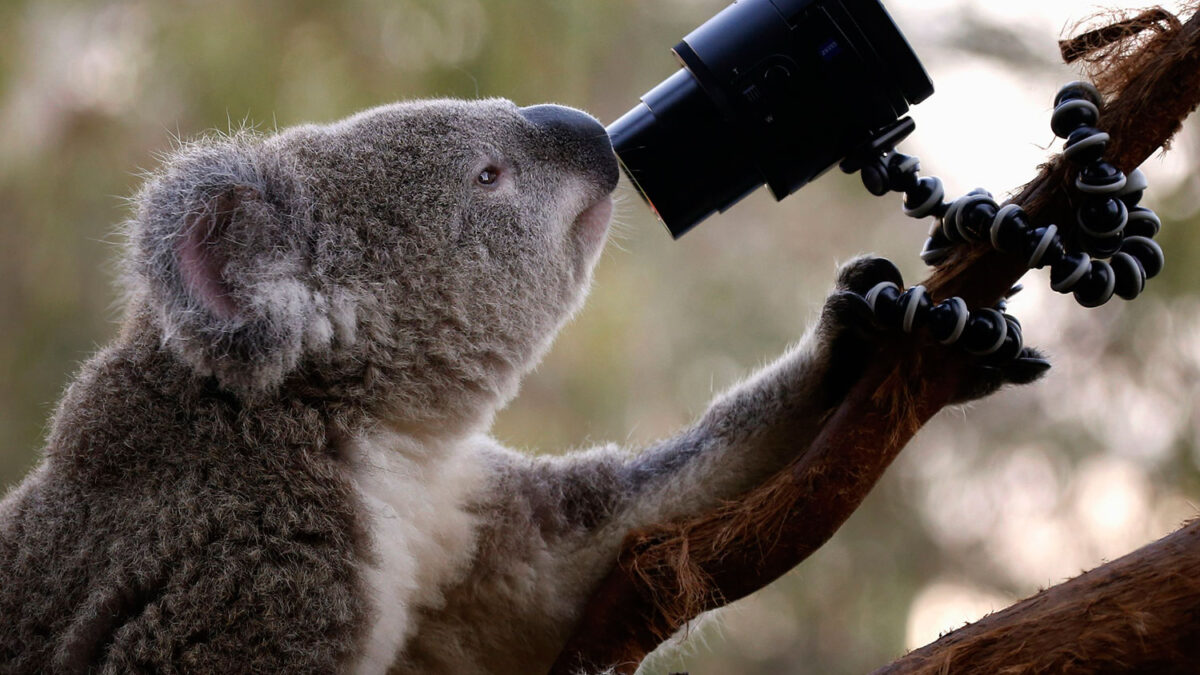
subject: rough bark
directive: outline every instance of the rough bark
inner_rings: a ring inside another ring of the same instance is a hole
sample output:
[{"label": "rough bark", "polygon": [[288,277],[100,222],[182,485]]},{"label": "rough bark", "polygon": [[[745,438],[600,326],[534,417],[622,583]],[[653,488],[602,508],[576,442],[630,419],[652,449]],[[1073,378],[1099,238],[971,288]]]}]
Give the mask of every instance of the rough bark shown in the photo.
[{"label": "rough bark", "polygon": [[931,675],[947,673],[1125,673],[1192,674],[1200,672],[1200,521],[1194,521],[1182,529],[1154,543],[950,633],[879,670],[873,675]]},{"label": "rough bark", "polygon": [[[915,431],[949,402],[969,364],[968,357],[918,338],[891,343],[830,418],[812,446],[772,480],[705,516],[630,534],[616,565],[594,594],[574,634],[550,673],[559,675],[614,669],[618,673],[633,673],[645,655],[698,614],[736,600],[772,582],[824,544],[859,505]],[[1102,112],[1102,128],[1113,134],[1108,159],[1126,172],[1135,168],[1169,140],[1200,101],[1200,16],[1194,13],[1187,22],[1151,23],[1156,32],[1149,40],[1124,36],[1125,51],[1098,62],[1105,76],[1097,79],[1111,100]],[[1021,260],[981,246],[964,246],[924,283],[936,300],[959,294],[973,307],[993,305],[1026,272]],[[1061,159],[1050,162],[1012,201],[1022,205],[1035,222],[1055,222],[1068,231],[1073,223],[1070,193],[1064,189],[1072,169]],[[1069,46],[1077,53],[1092,53],[1113,44],[1111,34],[1090,51],[1076,43]],[[1105,672],[1100,666],[1080,669],[1076,672]]]}]

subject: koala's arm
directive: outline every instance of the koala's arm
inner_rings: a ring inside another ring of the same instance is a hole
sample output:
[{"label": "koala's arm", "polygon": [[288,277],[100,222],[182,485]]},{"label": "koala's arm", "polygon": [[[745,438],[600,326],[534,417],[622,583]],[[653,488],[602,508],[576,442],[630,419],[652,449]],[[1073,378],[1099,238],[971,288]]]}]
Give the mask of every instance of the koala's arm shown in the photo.
[{"label": "koala's arm", "polygon": [[[629,531],[700,513],[759,484],[811,444],[838,393],[828,390],[830,374],[835,372],[829,326],[824,318],[801,342],[773,364],[715,400],[707,412],[690,428],[635,454],[616,446],[603,446],[561,456],[530,457],[494,444],[478,453],[490,476],[485,493],[475,498],[477,512],[486,514],[477,540],[479,546],[468,587],[490,588],[488,579],[506,579],[505,590],[471,596],[493,602],[493,615],[513,617],[511,621],[494,623],[476,633],[497,644],[514,644],[509,625],[533,625],[525,634],[543,635],[545,640],[522,639],[532,651],[521,658],[527,664],[544,662],[547,669],[560,651],[594,587],[610,569]],[[446,614],[454,617],[466,609],[450,608]],[[513,651],[508,647],[493,650],[497,654]]]},{"label": "koala's arm", "polygon": [[628,460],[621,469],[621,480],[625,494],[615,515],[631,528],[701,513],[758,485],[807,450],[829,416],[863,372],[879,347],[857,295],[881,280],[899,281],[899,274],[889,262],[876,258],[861,258],[842,267],[835,291],[827,300],[819,319],[798,343],[777,360],[716,398],[696,423],[678,435],[654,444]]},{"label": "koala's arm", "polygon": [[842,390],[836,378],[841,375],[834,363],[833,333],[828,316],[782,357],[715,399],[699,420],[677,436],[656,443],[628,460],[621,471],[625,494],[621,517],[633,528],[705,511],[758,485],[803,452],[815,438]]},{"label": "koala's arm", "polygon": [[861,375],[879,345],[859,295],[879,280],[899,280],[894,266],[879,259],[860,259],[842,268],[836,291],[830,296],[817,321],[798,344],[773,363],[715,399],[698,421],[681,433],[633,453],[610,445],[562,457],[544,458],[526,466],[531,478],[526,491],[551,508],[533,511],[544,514],[542,534],[550,548],[587,558],[572,561],[603,574],[627,532],[657,523],[699,514],[760,484],[808,448],[835,407]]},{"label": "koala's arm", "polygon": [[[874,325],[863,297],[874,285],[886,281],[904,286],[898,270],[888,260],[863,256],[841,268],[835,290],[827,300],[818,320],[801,341],[773,363],[715,399],[695,424],[678,435],[655,444],[630,457],[612,449],[595,451],[557,469],[566,482],[579,482],[570,474],[595,472],[597,466],[605,466],[613,494],[591,502],[609,507],[606,517],[597,520],[611,526],[597,530],[601,537],[620,537],[632,529],[700,514],[757,486],[807,450],[831,414],[877,356],[888,335]],[[1047,365],[1030,349],[1028,359],[1019,359],[1001,368],[981,363],[972,369],[954,400],[960,402],[988,395],[1006,383],[1026,383],[1040,376]]]}]

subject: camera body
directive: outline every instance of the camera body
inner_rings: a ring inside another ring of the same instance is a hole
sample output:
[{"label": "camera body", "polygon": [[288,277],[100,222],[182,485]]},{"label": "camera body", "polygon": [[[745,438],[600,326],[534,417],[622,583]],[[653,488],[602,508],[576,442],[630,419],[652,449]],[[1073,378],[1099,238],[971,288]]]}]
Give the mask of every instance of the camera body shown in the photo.
[{"label": "camera body", "polygon": [[879,0],[738,0],[684,38],[673,50],[683,67],[643,96],[641,103],[607,128],[624,170],[675,238],[680,236],[713,213],[722,212],[765,183],[778,200],[803,187],[872,139],[893,132],[908,108],[933,94],[932,83],[910,46]]}]

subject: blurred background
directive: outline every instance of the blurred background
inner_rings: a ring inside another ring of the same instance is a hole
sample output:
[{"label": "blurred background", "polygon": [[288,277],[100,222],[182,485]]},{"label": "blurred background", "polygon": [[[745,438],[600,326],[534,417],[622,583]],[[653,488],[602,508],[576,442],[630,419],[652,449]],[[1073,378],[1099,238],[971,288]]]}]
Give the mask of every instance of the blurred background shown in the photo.
[{"label": "blurred background", "polygon": [[[588,109],[608,123],[676,67],[667,48],[725,4],[724,0],[424,0],[116,2],[0,1],[0,485],[10,486],[35,464],[53,403],[82,360],[114,335],[120,313],[112,280],[124,202],[173,139],[251,123],[266,131],[305,121],[329,121],[395,99],[439,96],[511,98],[522,105],[554,101]],[[940,415],[918,436],[859,511],[824,549],[780,582],[693,628],[686,643],[658,654],[644,667],[646,673],[859,673],[881,665],[945,631],[1166,534],[1196,513],[1200,482],[1200,190],[1195,170],[1200,145],[1189,127],[1167,156],[1148,161],[1149,204],[1163,216],[1168,266],[1140,300],[1087,311],[1049,290],[1045,272],[1031,274],[1012,309],[1025,323],[1026,340],[1049,351],[1056,366],[1044,382]],[[855,179],[834,172],[779,205],[762,191],[674,243],[626,184],[621,187],[617,231],[599,265],[592,299],[496,426],[500,439],[533,452],[559,452],[605,439],[639,444],[670,434],[700,414],[711,396],[786,348],[815,317],[838,261],[868,250],[896,259],[912,284],[926,273],[917,255],[928,225],[903,218],[897,198],[872,199]],[[1078,76],[1058,62],[1056,39],[1100,8],[1072,0],[891,0],[888,5],[923,59],[939,92],[914,112],[919,130],[903,149],[922,158],[924,173],[943,176],[952,196],[982,184],[998,195],[1017,189],[1056,148],[1048,124],[1057,86]]]}]

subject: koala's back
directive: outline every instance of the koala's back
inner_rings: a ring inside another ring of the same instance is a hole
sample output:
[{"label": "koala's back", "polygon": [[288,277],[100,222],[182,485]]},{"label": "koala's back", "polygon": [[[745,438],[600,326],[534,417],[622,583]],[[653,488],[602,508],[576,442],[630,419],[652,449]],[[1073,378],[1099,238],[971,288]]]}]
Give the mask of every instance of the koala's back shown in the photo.
[{"label": "koala's back", "polygon": [[164,392],[146,382],[176,382],[154,362],[153,350],[133,345],[103,353],[88,365],[61,405],[53,434],[43,466],[0,506],[0,672],[85,672],[100,664],[99,672],[277,672],[330,672],[347,663],[364,619],[356,597],[355,561],[360,538],[349,487],[333,467],[318,420],[289,409],[287,424],[244,413],[227,397],[203,390]]}]

